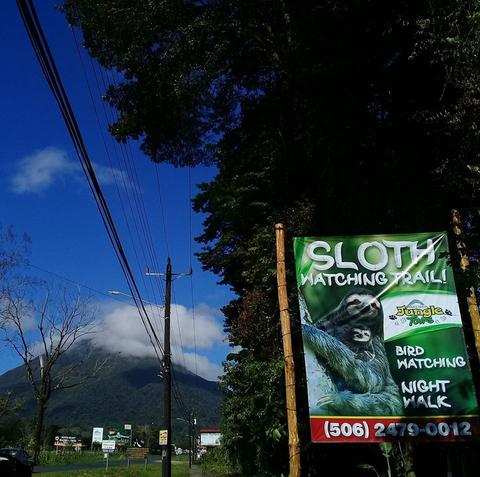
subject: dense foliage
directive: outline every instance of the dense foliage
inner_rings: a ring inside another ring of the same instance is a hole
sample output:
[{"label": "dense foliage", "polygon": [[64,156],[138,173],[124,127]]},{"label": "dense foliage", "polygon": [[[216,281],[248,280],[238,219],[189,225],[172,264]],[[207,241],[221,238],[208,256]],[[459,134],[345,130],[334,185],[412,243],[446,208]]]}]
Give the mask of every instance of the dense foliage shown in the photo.
[{"label": "dense foliage", "polygon": [[[442,230],[449,228],[451,207],[466,208],[478,205],[480,88],[480,6],[477,1],[458,0],[405,2],[363,1],[216,0],[190,1],[66,0],[64,8],[69,21],[82,29],[87,48],[104,66],[117,69],[125,80],[108,88],[107,99],[120,112],[120,120],[110,127],[118,139],[141,138],[145,152],[155,161],[166,161],[179,165],[206,162],[216,164],[219,174],[196,197],[194,207],[208,215],[200,240],[205,246],[200,258],[205,268],[218,274],[239,296],[224,308],[231,343],[242,348],[228,357],[225,376],[224,443],[231,456],[250,475],[277,475],[286,469],[286,437],[282,367],[275,280],[274,222],[284,222],[289,236]],[[354,448],[347,463],[337,449],[304,446],[303,465],[313,475],[324,474],[329,466],[341,473],[369,472],[367,463],[382,457],[379,449]],[[472,246],[479,237],[469,233],[467,244]],[[399,458],[398,473],[407,472]],[[471,228],[475,213],[468,212]],[[304,398],[300,381],[300,405]]]}]

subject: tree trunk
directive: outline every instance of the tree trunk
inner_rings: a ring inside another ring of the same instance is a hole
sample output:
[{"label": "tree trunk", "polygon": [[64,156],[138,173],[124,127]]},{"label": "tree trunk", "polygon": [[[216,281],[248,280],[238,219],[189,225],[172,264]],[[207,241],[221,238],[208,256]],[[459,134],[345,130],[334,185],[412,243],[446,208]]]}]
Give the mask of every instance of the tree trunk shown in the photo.
[{"label": "tree trunk", "polygon": [[47,400],[44,398],[37,398],[37,409],[33,439],[33,455],[34,463],[37,464],[39,463],[39,457],[41,448],[43,428],[44,418],[45,411],[47,406]]}]

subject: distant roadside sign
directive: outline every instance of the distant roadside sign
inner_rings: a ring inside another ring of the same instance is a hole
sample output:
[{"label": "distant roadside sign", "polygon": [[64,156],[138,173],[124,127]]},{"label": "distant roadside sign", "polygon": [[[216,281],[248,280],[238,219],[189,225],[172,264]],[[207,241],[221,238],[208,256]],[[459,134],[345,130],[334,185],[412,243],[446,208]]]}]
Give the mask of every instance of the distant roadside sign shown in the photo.
[{"label": "distant roadside sign", "polygon": [[104,429],[99,427],[95,427],[93,428],[92,439],[92,444],[97,443],[102,443],[103,439],[103,431]]},{"label": "distant roadside sign", "polygon": [[117,442],[117,445],[127,445],[130,443],[130,439],[131,431],[128,431],[123,428],[119,428],[108,431],[107,439],[109,440],[113,440]]},{"label": "distant roadside sign", "polygon": [[114,451],[115,449],[116,441],[112,440],[103,440],[102,443],[102,451],[106,453],[110,453]]},{"label": "distant roadside sign", "polygon": [[81,442],[81,439],[73,436],[55,436],[55,440],[54,445],[57,449],[60,447],[66,448],[69,447],[77,449],[75,450],[80,450],[83,446]]},{"label": "distant roadside sign", "polygon": [[125,424],[124,427],[125,430],[130,430],[132,429],[132,425],[130,424]]},{"label": "distant roadside sign", "polygon": [[160,430],[159,433],[159,445],[163,445],[164,446],[168,445],[168,430]]},{"label": "distant roadside sign", "polygon": [[212,431],[208,432],[200,431],[200,445],[206,447],[217,447],[221,445],[220,440],[222,436],[220,432],[214,432]]}]

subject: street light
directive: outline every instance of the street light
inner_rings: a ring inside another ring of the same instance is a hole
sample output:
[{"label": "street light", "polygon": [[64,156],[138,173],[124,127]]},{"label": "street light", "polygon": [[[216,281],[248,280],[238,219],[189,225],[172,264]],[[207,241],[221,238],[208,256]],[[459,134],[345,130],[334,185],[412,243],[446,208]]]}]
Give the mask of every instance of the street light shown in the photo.
[{"label": "street light", "polygon": [[183,418],[176,418],[177,421],[182,421],[187,423],[189,427],[189,435],[188,433],[189,441],[189,468],[191,468],[192,464],[193,444],[194,439],[193,430],[193,413],[188,420],[187,420]]},{"label": "street light", "polygon": [[[172,438],[171,413],[172,382],[171,365],[170,325],[171,293],[172,273],[170,257],[168,258],[165,276],[166,285],[165,294],[164,319],[164,347],[163,354],[164,408],[164,415],[165,429],[167,432],[167,437],[166,448],[162,454],[162,477],[171,477],[171,462],[172,458],[171,447]],[[130,295],[114,290],[109,292],[114,295],[123,295],[128,297]]]},{"label": "street light", "polygon": [[[178,278],[191,275],[193,271],[190,269],[188,273],[172,273],[171,261],[169,256],[167,262],[166,272],[152,272],[147,269],[146,275],[151,276],[161,276],[165,277],[166,286],[165,290],[164,323],[164,357],[163,361],[164,397],[164,412],[165,428],[167,432],[167,444],[162,459],[162,477],[171,477],[171,463],[172,457],[171,453],[172,431],[171,406],[172,388],[171,357],[170,332],[171,289],[173,277]],[[115,290],[108,292],[113,295],[121,295],[133,298],[129,295]],[[158,307],[159,305],[142,300],[142,303],[150,304]]]},{"label": "street light", "polygon": [[[111,295],[117,296],[119,295],[127,297],[133,299],[133,296],[130,295],[126,293],[116,290],[110,290],[107,292]],[[159,308],[163,308],[162,306],[152,302],[142,299],[142,303],[158,307]]]}]

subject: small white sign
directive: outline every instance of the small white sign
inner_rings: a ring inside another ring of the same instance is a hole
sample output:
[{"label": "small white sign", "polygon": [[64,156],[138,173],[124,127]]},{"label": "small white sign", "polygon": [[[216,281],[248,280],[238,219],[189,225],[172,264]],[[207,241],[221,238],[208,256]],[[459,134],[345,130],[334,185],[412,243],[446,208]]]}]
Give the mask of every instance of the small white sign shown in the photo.
[{"label": "small white sign", "polygon": [[93,428],[92,439],[92,444],[97,443],[101,443],[103,440],[103,431],[104,429],[99,427],[95,427]]},{"label": "small white sign", "polygon": [[130,430],[132,429],[132,425],[130,424],[125,424],[124,427],[125,430]]},{"label": "small white sign", "polygon": [[102,443],[102,451],[105,452],[109,453],[114,451],[115,449],[116,441],[112,440],[103,440]]},{"label": "small white sign", "polygon": [[221,433],[219,432],[201,432],[200,435],[200,444],[201,446],[210,447],[215,447],[220,446]]}]

